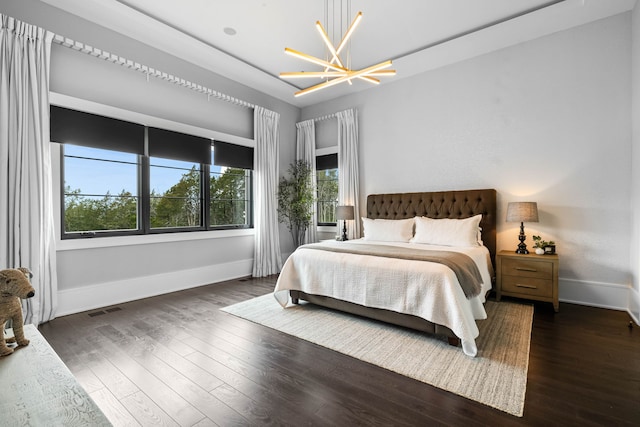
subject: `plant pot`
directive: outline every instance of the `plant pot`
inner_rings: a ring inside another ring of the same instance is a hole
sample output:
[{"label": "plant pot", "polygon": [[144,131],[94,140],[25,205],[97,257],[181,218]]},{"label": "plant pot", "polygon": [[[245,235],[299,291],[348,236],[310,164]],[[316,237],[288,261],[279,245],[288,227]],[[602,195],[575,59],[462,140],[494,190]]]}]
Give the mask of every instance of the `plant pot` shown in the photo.
[{"label": "plant pot", "polygon": [[535,251],[535,253],[539,255],[543,255],[545,252],[543,248],[536,248]]}]

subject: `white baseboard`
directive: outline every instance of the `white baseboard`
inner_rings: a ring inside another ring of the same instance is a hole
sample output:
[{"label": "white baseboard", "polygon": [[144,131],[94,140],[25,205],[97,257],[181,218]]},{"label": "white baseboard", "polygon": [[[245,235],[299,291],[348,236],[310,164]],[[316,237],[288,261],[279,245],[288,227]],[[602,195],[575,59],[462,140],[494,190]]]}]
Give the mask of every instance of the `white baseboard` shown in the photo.
[{"label": "white baseboard", "polygon": [[[77,288],[58,291],[58,308],[55,316],[62,316],[168,293],[252,275],[253,259],[239,261],[186,270],[133,278],[119,281],[108,282]],[[640,325],[640,294],[627,285],[559,278],[559,300],[564,302],[617,310],[628,312],[636,324]],[[283,260],[286,260],[289,254],[283,253]]]},{"label": "white baseboard", "polygon": [[58,294],[58,307],[55,316],[62,316],[154,296],[247,276],[252,275],[253,258],[234,262],[147,276],[97,284],[79,288],[60,290]]},{"label": "white baseboard", "polygon": [[640,292],[631,288],[629,296],[629,306],[628,310],[629,314],[635,323],[636,325],[640,326]]},{"label": "white baseboard", "polygon": [[559,300],[564,302],[623,311],[628,311],[631,294],[631,290],[630,286],[626,285],[602,282],[586,281],[577,280],[573,279],[559,278]]}]

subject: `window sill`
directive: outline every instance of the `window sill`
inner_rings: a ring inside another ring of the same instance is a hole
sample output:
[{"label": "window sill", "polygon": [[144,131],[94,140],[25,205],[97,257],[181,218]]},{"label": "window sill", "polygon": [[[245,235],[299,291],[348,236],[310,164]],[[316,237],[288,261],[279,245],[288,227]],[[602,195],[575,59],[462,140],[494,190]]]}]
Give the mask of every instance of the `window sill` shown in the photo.
[{"label": "window sill", "polygon": [[334,226],[317,226],[317,232],[330,232],[335,233],[337,230],[337,226],[333,225]]},{"label": "window sill", "polygon": [[66,251],[86,249],[153,244],[223,238],[248,236],[252,236],[256,233],[253,228],[249,229],[218,230],[206,231],[158,234],[125,236],[103,237],[94,238],[61,240],[57,239],[56,246],[56,251]]}]

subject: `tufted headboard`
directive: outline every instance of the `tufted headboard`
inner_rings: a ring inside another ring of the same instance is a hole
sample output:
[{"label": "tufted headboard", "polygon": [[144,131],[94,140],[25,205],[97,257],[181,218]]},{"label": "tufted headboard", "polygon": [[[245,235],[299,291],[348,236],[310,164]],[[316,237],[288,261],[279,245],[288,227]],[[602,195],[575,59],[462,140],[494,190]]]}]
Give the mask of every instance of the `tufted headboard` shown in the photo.
[{"label": "tufted headboard", "polygon": [[447,191],[412,193],[380,194],[372,194],[367,197],[367,217],[374,219],[399,219],[412,218],[416,216],[424,216],[436,219],[447,218],[460,219],[482,214],[482,219],[480,223],[484,245],[489,249],[492,261],[495,267],[496,241],[496,189],[481,189],[477,190]]}]

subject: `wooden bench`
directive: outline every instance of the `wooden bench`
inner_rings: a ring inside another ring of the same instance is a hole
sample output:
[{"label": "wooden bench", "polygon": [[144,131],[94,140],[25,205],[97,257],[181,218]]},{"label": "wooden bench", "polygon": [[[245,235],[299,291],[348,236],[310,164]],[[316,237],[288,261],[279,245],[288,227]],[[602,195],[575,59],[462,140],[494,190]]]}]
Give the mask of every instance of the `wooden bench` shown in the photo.
[{"label": "wooden bench", "polygon": [[25,337],[30,340],[29,346],[17,348],[13,354],[0,358],[0,411],[1,417],[0,424],[10,426],[34,425],[61,426],[111,426],[111,424],[34,325],[24,325]]}]

